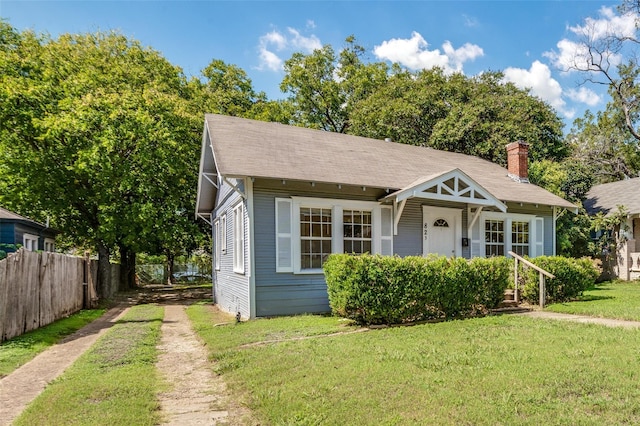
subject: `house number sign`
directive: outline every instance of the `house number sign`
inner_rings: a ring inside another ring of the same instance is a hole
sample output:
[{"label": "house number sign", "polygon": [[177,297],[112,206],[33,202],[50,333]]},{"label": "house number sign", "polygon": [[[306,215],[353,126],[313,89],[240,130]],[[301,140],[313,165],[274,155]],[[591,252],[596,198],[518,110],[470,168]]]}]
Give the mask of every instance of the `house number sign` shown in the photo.
[{"label": "house number sign", "polygon": [[424,223],[423,228],[423,237],[426,242],[428,235],[428,224],[426,223]]}]

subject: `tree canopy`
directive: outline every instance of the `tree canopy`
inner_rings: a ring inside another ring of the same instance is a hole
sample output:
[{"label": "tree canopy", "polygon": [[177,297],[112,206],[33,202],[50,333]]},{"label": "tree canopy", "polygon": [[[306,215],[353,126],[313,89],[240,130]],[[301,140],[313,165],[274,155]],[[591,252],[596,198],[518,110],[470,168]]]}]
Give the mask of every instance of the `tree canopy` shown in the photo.
[{"label": "tree canopy", "polygon": [[196,238],[197,229],[193,220],[193,196],[196,185],[201,116],[191,104],[187,81],[180,69],[172,65],[159,54],[117,33],[64,35],[55,40],[29,32],[19,33],[4,23],[0,23],[1,32],[0,53],[0,148],[2,159],[0,201],[18,207],[36,219],[46,215],[78,245],[95,247],[103,260],[117,247],[129,280],[132,276],[130,261],[136,252],[175,250],[175,234],[186,232]]}]

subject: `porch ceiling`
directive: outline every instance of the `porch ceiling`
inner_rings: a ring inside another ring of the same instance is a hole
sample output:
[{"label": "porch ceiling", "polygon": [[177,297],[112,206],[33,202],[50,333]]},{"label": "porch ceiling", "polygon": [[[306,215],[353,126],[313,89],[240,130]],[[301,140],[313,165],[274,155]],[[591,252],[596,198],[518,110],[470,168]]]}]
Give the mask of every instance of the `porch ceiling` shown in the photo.
[{"label": "porch ceiling", "polygon": [[384,201],[393,201],[395,204],[400,203],[410,198],[419,198],[423,199],[454,202],[477,206],[489,206],[494,207],[503,212],[507,212],[507,206],[488,191],[459,169],[454,168],[447,171],[418,179],[406,187],[388,195],[381,200]]}]

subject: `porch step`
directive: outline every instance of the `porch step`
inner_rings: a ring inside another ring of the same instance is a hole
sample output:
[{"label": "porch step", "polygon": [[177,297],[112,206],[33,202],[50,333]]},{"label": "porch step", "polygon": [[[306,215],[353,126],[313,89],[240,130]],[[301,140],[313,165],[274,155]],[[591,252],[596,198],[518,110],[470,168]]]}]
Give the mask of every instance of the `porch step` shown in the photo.
[{"label": "porch step", "polygon": [[516,294],[515,289],[506,289],[504,293],[504,300],[500,303],[499,307],[501,308],[512,307],[516,307],[520,304],[516,301]]}]

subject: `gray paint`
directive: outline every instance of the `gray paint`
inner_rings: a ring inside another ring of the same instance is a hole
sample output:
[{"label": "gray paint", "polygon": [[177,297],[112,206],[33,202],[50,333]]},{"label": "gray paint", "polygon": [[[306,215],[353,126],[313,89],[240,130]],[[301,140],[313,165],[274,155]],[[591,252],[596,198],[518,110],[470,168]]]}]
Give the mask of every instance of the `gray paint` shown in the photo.
[{"label": "gray paint", "polygon": [[[234,314],[239,311],[243,317],[250,318],[249,293],[249,250],[248,225],[246,203],[236,191],[223,181],[217,194],[216,209],[213,213],[214,221],[226,214],[226,252],[220,255],[220,270],[214,270],[214,299],[221,309]],[[244,203],[245,226],[244,231],[245,237],[244,274],[233,272],[234,245],[233,224],[233,209],[240,202]],[[242,180],[230,180],[243,191],[244,185]],[[214,256],[216,252],[215,245],[221,243],[214,238]]]},{"label": "gray paint", "polygon": [[[323,274],[308,274],[276,273],[275,228],[275,198],[295,196],[373,201],[381,198],[387,192],[381,189],[354,187],[339,188],[334,185],[317,184],[313,186],[309,183],[256,179],[253,186],[254,217],[255,273],[255,316],[267,316],[326,312],[330,310],[326,285]],[[245,229],[246,234],[245,275],[233,273],[233,208],[241,197],[224,182],[218,193],[218,207],[215,212],[216,218],[227,213],[227,253],[221,256],[220,271],[215,272],[215,300],[222,308],[231,312],[238,310],[245,316],[249,316],[249,261],[248,220]],[[401,256],[422,255],[422,205],[428,205],[423,200],[409,199],[407,203],[398,226],[398,233],[394,238],[394,253]],[[545,212],[545,253],[552,253],[552,220],[548,208],[513,205],[509,207],[509,213],[524,213],[542,216]],[[468,214],[466,207],[462,209],[463,237],[467,237]],[[461,208],[449,203],[428,203],[440,207]],[[463,247],[463,257],[470,258],[470,247]]]}]

